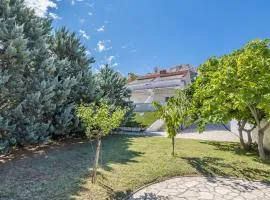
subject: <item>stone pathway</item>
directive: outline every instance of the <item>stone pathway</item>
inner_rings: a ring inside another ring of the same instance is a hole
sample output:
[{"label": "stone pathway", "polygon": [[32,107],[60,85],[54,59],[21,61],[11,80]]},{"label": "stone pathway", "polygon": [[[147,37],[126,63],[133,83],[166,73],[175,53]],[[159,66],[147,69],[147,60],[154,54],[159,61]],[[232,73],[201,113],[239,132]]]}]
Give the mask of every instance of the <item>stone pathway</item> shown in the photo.
[{"label": "stone pathway", "polygon": [[217,177],[178,177],[180,178],[175,178],[151,185],[144,188],[135,193],[129,200],[198,200],[207,200],[205,199],[214,200],[270,200],[270,184],[259,182],[255,182],[236,179],[223,178]]}]

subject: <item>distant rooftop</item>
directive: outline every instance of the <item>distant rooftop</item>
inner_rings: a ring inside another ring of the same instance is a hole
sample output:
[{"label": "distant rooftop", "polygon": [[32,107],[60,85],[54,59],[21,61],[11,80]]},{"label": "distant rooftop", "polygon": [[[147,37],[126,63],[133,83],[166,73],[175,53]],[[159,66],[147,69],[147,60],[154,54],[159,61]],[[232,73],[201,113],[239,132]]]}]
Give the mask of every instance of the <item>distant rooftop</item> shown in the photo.
[{"label": "distant rooftop", "polygon": [[133,90],[148,89],[154,88],[175,87],[184,87],[197,73],[196,68],[188,64],[184,65],[178,65],[174,67],[167,69],[160,69],[156,68],[154,69],[155,73],[149,73],[145,75],[137,77],[135,80],[131,81],[128,83],[128,87]]}]

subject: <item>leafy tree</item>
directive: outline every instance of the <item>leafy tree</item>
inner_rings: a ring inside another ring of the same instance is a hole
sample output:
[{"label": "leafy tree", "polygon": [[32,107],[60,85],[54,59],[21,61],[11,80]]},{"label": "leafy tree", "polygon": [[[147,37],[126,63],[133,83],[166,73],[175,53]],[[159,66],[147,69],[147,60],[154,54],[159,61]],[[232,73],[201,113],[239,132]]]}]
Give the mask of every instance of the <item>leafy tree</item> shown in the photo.
[{"label": "leafy tree", "polygon": [[[239,136],[241,145],[246,149],[250,148],[252,141],[251,136],[251,132],[255,127],[254,125],[252,129],[245,129],[246,123],[254,124],[254,121],[250,112],[247,107],[243,110],[238,109],[234,104],[235,97],[228,95],[229,92],[227,87],[229,83],[227,83],[228,79],[226,78],[227,74],[222,71],[225,65],[224,63],[229,62],[230,57],[224,56],[220,58],[211,58],[201,65],[199,69],[200,75],[192,86],[195,88],[195,92],[192,98],[193,103],[191,107],[191,116],[195,116],[193,119],[199,126],[200,131],[202,131],[207,123],[226,123],[232,119],[237,119],[239,127]],[[248,142],[246,145],[243,138],[243,131],[246,131],[248,135]]]},{"label": "leafy tree", "polygon": [[196,82],[197,86],[195,98],[199,104],[199,120],[201,124],[204,124],[210,122],[226,121],[235,118],[239,120],[240,129],[244,130],[244,124],[248,122],[258,127],[258,149],[261,159],[264,160],[265,156],[263,145],[264,132],[270,125],[267,121],[265,125],[262,124],[263,119],[269,120],[269,100],[270,88],[269,84],[270,78],[270,59],[269,40],[255,40],[250,42],[241,49],[220,58],[213,58],[209,60],[200,67],[201,77],[200,75]]},{"label": "leafy tree", "polygon": [[86,133],[87,137],[96,139],[96,152],[93,170],[92,182],[95,183],[96,181],[96,172],[98,167],[99,157],[101,146],[101,138],[104,136],[108,135],[112,129],[117,128],[120,124],[124,116],[126,111],[120,107],[117,107],[112,111],[111,107],[105,101],[101,100],[102,101],[97,104],[91,104],[87,106],[83,106],[83,105],[77,107],[77,111],[78,115],[81,119],[86,128]]},{"label": "leafy tree", "polygon": [[166,104],[162,105],[160,103],[156,102],[153,103],[154,107],[155,107],[160,118],[164,120],[166,124],[167,134],[168,132],[168,137],[171,138],[172,142],[172,154],[174,157],[175,141],[175,137],[177,133],[177,131],[180,126],[184,126],[188,124],[189,122],[188,111],[190,102],[189,101],[186,92],[187,91],[179,90],[175,96],[170,98],[169,99]]}]

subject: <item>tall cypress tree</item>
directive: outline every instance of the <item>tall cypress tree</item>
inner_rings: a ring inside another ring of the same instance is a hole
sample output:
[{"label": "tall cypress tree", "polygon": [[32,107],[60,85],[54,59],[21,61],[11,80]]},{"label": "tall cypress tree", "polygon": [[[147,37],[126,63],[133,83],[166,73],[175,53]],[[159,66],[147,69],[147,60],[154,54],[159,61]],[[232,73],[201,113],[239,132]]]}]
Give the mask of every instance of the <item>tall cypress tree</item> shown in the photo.
[{"label": "tall cypress tree", "polygon": [[69,97],[69,101],[77,103],[84,102],[89,102],[93,100],[94,96],[94,83],[92,74],[91,69],[91,65],[95,62],[93,57],[88,58],[86,47],[82,45],[80,40],[74,32],[70,32],[65,28],[61,28],[60,30],[56,31],[55,36],[52,42],[52,48],[54,52],[60,60],[66,60],[70,62],[71,65],[65,66],[65,70],[61,70],[60,73],[61,78],[65,78],[70,77],[77,79],[77,84],[72,87],[71,93]]},{"label": "tall cypress tree", "polygon": [[66,105],[72,88],[76,83],[76,79],[68,77],[60,78],[61,70],[70,65],[69,60],[61,60],[50,50],[51,32],[51,22],[46,19],[37,17],[31,9],[25,8],[22,0],[0,0],[0,86],[1,90],[0,133],[0,150],[11,144],[37,143],[43,141],[55,132],[69,133],[72,126],[72,105]]}]

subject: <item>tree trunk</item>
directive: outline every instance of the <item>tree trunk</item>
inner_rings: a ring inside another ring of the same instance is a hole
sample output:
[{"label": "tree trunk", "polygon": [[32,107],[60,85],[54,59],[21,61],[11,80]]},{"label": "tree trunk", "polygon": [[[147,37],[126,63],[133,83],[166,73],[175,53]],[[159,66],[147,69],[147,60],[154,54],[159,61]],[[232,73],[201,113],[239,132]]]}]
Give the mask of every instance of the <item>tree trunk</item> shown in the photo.
[{"label": "tree trunk", "polygon": [[175,137],[172,137],[172,156],[176,155],[175,154],[175,151],[174,153],[175,149]]},{"label": "tree trunk", "polygon": [[258,128],[258,147],[259,155],[261,160],[265,160],[265,154],[263,144],[264,136],[264,132],[270,125],[270,123],[267,123],[263,129],[261,126],[261,121],[258,116],[257,110],[253,106],[249,106],[249,107],[254,118],[256,122],[256,124]]},{"label": "tree trunk", "polygon": [[247,145],[250,149],[251,148],[252,142],[252,140],[251,131],[247,131],[248,140]]},{"label": "tree trunk", "polygon": [[246,147],[243,137],[243,131],[242,133],[243,130],[239,128],[238,130],[239,132],[239,136],[241,147],[245,149]]},{"label": "tree trunk", "polygon": [[96,146],[96,153],[94,163],[93,172],[92,179],[92,183],[95,183],[96,181],[96,176],[99,160],[100,151],[101,145],[101,139],[102,138],[98,137],[96,143],[97,141]]},{"label": "tree trunk", "polygon": [[259,155],[261,160],[265,160],[265,154],[263,145],[264,135],[264,131],[261,129],[259,129],[258,132],[258,147]]},{"label": "tree trunk", "polygon": [[243,130],[244,124],[241,124],[245,122],[240,123],[242,122],[240,121],[238,121],[238,128],[239,136],[241,147],[245,149],[246,147],[243,137]]}]

